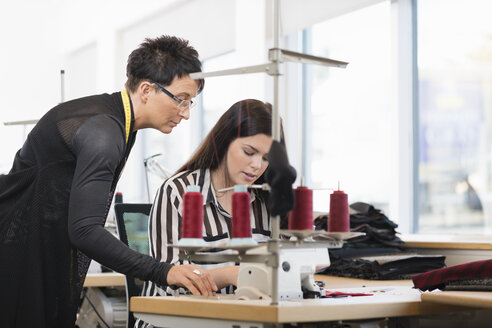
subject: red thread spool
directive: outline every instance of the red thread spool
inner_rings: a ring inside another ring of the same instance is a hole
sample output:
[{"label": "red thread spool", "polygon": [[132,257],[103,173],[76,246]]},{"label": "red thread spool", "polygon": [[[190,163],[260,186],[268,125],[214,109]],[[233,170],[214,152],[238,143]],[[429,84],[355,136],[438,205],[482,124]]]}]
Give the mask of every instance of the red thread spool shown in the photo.
[{"label": "red thread spool", "polygon": [[349,232],[350,230],[349,208],[348,203],[348,195],[340,190],[335,190],[330,196],[330,207],[328,225],[328,232]]},{"label": "red thread spool", "polygon": [[234,189],[235,191],[232,196],[232,238],[251,238],[252,236],[251,228],[250,211],[250,196],[247,191],[246,186],[241,186],[237,185]]},{"label": "red thread spool", "polygon": [[203,239],[203,195],[199,191],[199,186],[188,186],[187,191],[184,195],[183,200],[183,212],[182,221],[181,238],[196,238]]},{"label": "red thread spool", "polygon": [[304,186],[299,186],[294,190],[295,202],[295,208],[291,212],[289,216],[288,229],[291,230],[313,230],[313,190],[308,188]]}]

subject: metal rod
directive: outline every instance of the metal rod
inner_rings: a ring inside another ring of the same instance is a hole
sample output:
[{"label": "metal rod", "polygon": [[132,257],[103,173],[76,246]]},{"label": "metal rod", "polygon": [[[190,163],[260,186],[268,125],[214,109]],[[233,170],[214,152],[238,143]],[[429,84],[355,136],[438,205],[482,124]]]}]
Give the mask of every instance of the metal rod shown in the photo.
[{"label": "metal rod", "polygon": [[274,0],[273,3],[273,8],[274,20],[273,25],[274,23],[273,30],[273,37],[274,43],[273,41],[274,48],[278,48],[279,46],[279,0]]},{"label": "metal rod", "polygon": [[[160,171],[160,178],[165,179],[172,175],[172,173],[168,170],[162,167],[156,160],[152,159],[149,163],[149,166],[152,166],[154,169],[154,171]],[[155,173],[158,175],[159,175],[159,174]]]},{"label": "metal rod", "polygon": [[35,119],[37,120],[30,120],[18,121],[4,122],[4,125],[8,126],[21,125],[32,124],[36,124],[39,120]]},{"label": "metal rod", "polygon": [[308,64],[313,64],[326,66],[333,67],[346,68],[348,62],[341,61],[323,57],[306,54],[278,48],[269,49],[269,58],[278,57],[280,62],[294,62]]},{"label": "metal rod", "polygon": [[279,272],[279,246],[280,240],[278,239],[273,239],[269,244],[269,249],[271,253],[271,256],[274,257],[274,262],[272,266],[272,298],[271,305],[278,305],[279,303],[279,276],[278,278]]},{"label": "metal rod", "polygon": [[[270,186],[266,183],[262,183],[264,184],[256,184],[248,185],[247,188],[250,189],[260,189],[269,191],[270,190]],[[235,188],[233,187],[226,187],[228,188],[223,188],[216,191],[219,192],[223,192],[227,191],[232,190]]]},{"label": "metal rod", "polygon": [[145,169],[145,174],[147,189],[147,193],[148,201],[150,204],[151,200],[150,191],[150,187],[148,175],[148,171],[146,162],[144,160],[144,167],[145,165],[144,171]]},{"label": "metal rod", "polygon": [[[273,76],[273,95],[272,118],[272,135],[273,139],[280,142],[280,126],[279,103],[279,74]],[[279,305],[279,291],[278,270],[279,264],[277,262],[272,268],[272,298],[271,305]],[[279,48],[279,0],[274,0],[273,4],[274,24],[273,28],[274,48]],[[272,216],[271,225],[272,223],[272,240],[275,245],[272,251],[273,255],[278,255],[278,248],[280,228],[280,217],[278,216]],[[279,58],[277,57],[272,62],[278,66],[279,62]]]},{"label": "metal rod", "polygon": [[272,76],[276,76],[280,75],[280,64],[283,62],[292,62],[308,64],[313,64],[332,67],[345,68],[349,62],[345,62],[323,57],[309,55],[278,48],[271,48],[269,51],[269,57],[270,63],[256,65],[209,72],[199,72],[191,73],[190,76],[193,79],[201,79],[211,77],[234,75],[250,74],[255,73],[266,73]]},{"label": "metal rod", "polygon": [[61,79],[61,102],[62,104],[65,100],[65,83],[64,78],[65,72],[63,69],[60,71]]},{"label": "metal rod", "polygon": [[244,74],[259,73],[266,73],[271,75],[278,74],[276,66],[272,65],[272,63],[263,64],[250,66],[248,66],[231,69],[222,70],[210,72],[199,72],[191,73],[190,76],[193,79],[201,79],[209,77],[221,76],[234,75]]}]

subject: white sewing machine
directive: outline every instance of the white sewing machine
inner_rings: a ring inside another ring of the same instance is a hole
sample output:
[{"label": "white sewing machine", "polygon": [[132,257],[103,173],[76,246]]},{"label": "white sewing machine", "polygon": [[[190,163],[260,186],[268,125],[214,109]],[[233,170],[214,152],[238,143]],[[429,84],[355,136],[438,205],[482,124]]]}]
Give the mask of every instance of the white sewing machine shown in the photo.
[{"label": "white sewing machine", "polygon": [[[317,266],[329,266],[330,264],[328,249],[326,248],[292,248],[280,250],[279,255],[278,281],[279,301],[298,299],[303,299],[303,294],[302,287],[309,291],[318,293],[322,292],[320,287],[314,281],[314,275]],[[272,268],[262,263],[241,262],[239,270],[237,290],[236,289],[235,298],[240,299],[271,299],[272,283]],[[266,247],[260,247],[255,249],[250,250],[247,254],[268,254]]]}]

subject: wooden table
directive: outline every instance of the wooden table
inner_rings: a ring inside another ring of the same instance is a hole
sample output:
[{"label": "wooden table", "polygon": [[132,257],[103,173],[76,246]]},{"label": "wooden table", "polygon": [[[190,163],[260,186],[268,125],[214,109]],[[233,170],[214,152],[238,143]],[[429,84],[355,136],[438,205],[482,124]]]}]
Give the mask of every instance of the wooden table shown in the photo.
[{"label": "wooden table", "polygon": [[421,295],[422,302],[427,303],[447,304],[451,305],[464,306],[479,308],[492,308],[492,292],[478,291],[439,291],[435,292],[426,292]]},{"label": "wooden table", "polygon": [[412,248],[440,249],[477,250],[485,250],[489,251],[492,250],[492,237],[488,236],[472,236],[450,235],[435,235],[413,234],[405,234],[400,237],[405,242],[403,247]]},{"label": "wooden table", "polygon": [[84,282],[84,287],[100,287],[121,286],[125,286],[125,276],[122,274],[114,272],[107,272],[103,273],[88,273]]},{"label": "wooden table", "polygon": [[464,307],[421,301],[421,292],[412,288],[411,280],[397,281],[373,281],[325,276],[316,276],[315,279],[325,281],[327,289],[345,291],[373,293],[373,296],[367,296],[315,299],[284,301],[277,305],[270,305],[269,301],[261,300],[248,301],[240,300],[233,300],[230,296],[202,297],[193,296],[161,297],[132,297],[130,307],[137,317],[156,326],[177,327],[232,327],[231,322],[236,327],[263,327],[269,324],[304,322],[315,322],[393,317],[451,312],[469,309]]}]

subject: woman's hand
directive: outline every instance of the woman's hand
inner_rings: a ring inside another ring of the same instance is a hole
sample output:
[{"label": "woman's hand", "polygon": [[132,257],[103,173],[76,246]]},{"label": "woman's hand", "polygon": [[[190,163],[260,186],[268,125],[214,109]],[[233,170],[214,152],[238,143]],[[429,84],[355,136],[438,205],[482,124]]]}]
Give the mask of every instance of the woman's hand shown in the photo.
[{"label": "woman's hand", "polygon": [[211,296],[213,292],[217,291],[218,289],[212,277],[209,272],[195,265],[187,264],[182,265],[175,265],[170,269],[168,273],[167,280],[168,285],[175,285],[185,287],[194,295],[198,295]]},{"label": "woman's hand", "polygon": [[229,266],[221,267],[209,270],[209,272],[219,289],[232,285],[237,286],[239,267],[238,265]]}]

